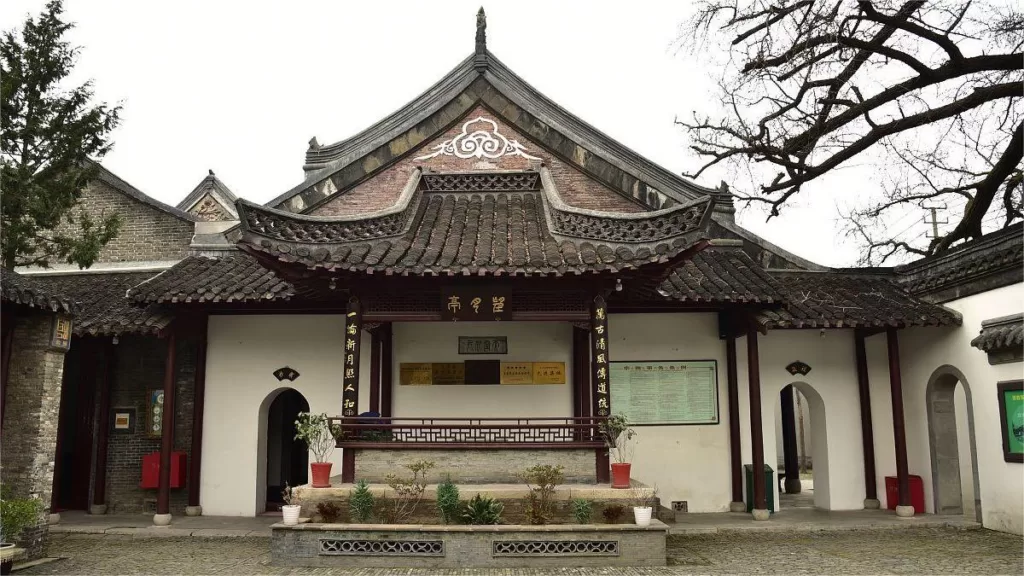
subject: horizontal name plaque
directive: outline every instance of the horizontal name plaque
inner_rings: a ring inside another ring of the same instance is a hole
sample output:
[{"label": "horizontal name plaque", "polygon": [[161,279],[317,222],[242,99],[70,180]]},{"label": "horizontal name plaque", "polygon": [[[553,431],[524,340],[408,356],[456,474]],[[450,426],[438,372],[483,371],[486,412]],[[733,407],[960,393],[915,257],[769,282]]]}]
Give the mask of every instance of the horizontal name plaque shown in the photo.
[{"label": "horizontal name plaque", "polygon": [[472,336],[460,336],[458,340],[458,354],[508,354],[508,348],[507,337],[503,336],[486,336],[482,337]]}]

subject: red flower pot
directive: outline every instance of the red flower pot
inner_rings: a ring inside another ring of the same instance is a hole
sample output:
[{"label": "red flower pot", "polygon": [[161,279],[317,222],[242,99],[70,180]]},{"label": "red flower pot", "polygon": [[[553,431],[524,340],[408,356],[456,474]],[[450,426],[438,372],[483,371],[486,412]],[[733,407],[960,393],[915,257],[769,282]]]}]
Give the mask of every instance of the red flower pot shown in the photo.
[{"label": "red flower pot", "polygon": [[310,463],[312,479],[311,482],[312,487],[317,488],[326,488],[331,486],[330,481],[330,475],[332,464],[331,462],[315,462]]},{"label": "red flower pot", "polygon": [[611,488],[624,489],[630,487],[630,479],[631,463],[611,463],[612,481]]}]

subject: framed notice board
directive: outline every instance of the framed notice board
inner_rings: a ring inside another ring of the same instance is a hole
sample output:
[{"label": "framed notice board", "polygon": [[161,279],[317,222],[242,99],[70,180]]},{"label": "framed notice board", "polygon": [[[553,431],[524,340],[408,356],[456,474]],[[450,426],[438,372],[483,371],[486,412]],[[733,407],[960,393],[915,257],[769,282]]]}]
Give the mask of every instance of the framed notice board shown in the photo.
[{"label": "framed notice board", "polygon": [[694,360],[690,361],[644,361],[634,362],[610,361],[610,389],[612,414],[624,414],[635,425],[706,425],[719,423],[717,364],[716,360]]}]

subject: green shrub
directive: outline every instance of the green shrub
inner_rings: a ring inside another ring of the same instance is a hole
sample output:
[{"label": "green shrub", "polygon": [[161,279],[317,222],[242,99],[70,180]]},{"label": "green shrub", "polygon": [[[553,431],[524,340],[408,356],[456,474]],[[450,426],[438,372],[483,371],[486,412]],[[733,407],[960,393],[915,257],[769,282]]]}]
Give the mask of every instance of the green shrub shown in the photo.
[{"label": "green shrub", "polygon": [[437,487],[437,507],[443,524],[451,524],[457,521],[460,506],[459,491],[458,486],[452,482],[450,476],[446,476],[446,479]]},{"label": "green shrub", "polygon": [[548,465],[536,465],[518,475],[530,489],[526,509],[526,515],[531,524],[538,525],[544,525],[553,520],[555,515],[555,503],[554,499],[555,489],[558,485],[564,482],[564,467],[560,465],[556,466]]},{"label": "green shrub", "polygon": [[373,515],[375,503],[375,498],[369,487],[368,483],[364,480],[360,480],[356,485],[354,490],[350,494],[349,503],[351,520],[356,523],[369,523]]},{"label": "green shrub", "polygon": [[572,512],[575,523],[580,524],[587,524],[591,523],[593,508],[592,502],[583,498],[574,498],[571,502]]},{"label": "green shrub", "polygon": [[476,525],[488,525],[499,524],[503,510],[503,504],[492,498],[482,496],[478,494],[468,501],[462,516],[467,524]]},{"label": "green shrub", "polygon": [[319,502],[316,507],[318,513],[324,523],[337,523],[341,516],[341,508],[336,502]]},{"label": "green shrub", "polygon": [[390,500],[382,507],[383,513],[382,518],[385,523],[403,523],[415,513],[426,487],[426,475],[436,464],[431,461],[418,461],[405,466],[412,474],[412,478],[401,478],[391,473],[385,477],[385,481],[394,492],[394,498]]},{"label": "green shrub", "polygon": [[0,488],[0,541],[7,543],[16,543],[25,528],[35,525],[39,520],[39,516],[44,507],[39,499],[23,499],[10,497],[9,491],[5,486]]},{"label": "green shrub", "polygon": [[603,510],[602,514],[608,524],[618,524],[625,512],[625,508],[621,505],[617,504],[608,504]]}]

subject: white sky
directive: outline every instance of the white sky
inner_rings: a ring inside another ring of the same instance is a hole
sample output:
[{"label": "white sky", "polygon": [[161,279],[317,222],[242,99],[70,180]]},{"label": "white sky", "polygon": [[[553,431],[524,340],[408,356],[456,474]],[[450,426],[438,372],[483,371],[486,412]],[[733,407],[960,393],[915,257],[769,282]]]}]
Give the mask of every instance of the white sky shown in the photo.
[{"label": "white sky", "polygon": [[[78,24],[69,39],[83,48],[75,79],[93,78],[98,99],[123,103],[122,126],[114,133],[115,147],[103,165],[148,194],[175,205],[212,169],[237,195],[263,203],[301,182],[304,152],[312,135],[325,144],[347,138],[404,105],[474,51],[475,15],[481,0],[348,2],[330,1],[251,2],[178,0],[174,2],[67,0],[67,18]],[[498,58],[548,97],[637,152],[677,173],[697,168],[698,160],[686,151],[687,138],[672,119],[705,110],[714,99],[711,71],[696,58],[673,47],[690,8],[687,2],[565,2],[541,1],[495,2],[483,1],[488,18],[488,47]],[[857,250],[840,236],[837,205],[877,189],[870,170],[854,166],[809,186],[781,216],[767,223],[761,210],[742,210],[739,223],[798,255],[826,265],[853,265]],[[43,0],[6,0],[0,4],[0,29],[19,27],[26,13],[41,11]],[[909,234],[924,234],[925,227],[917,216],[903,219]],[[701,184],[716,186],[721,176],[701,178]]]}]

